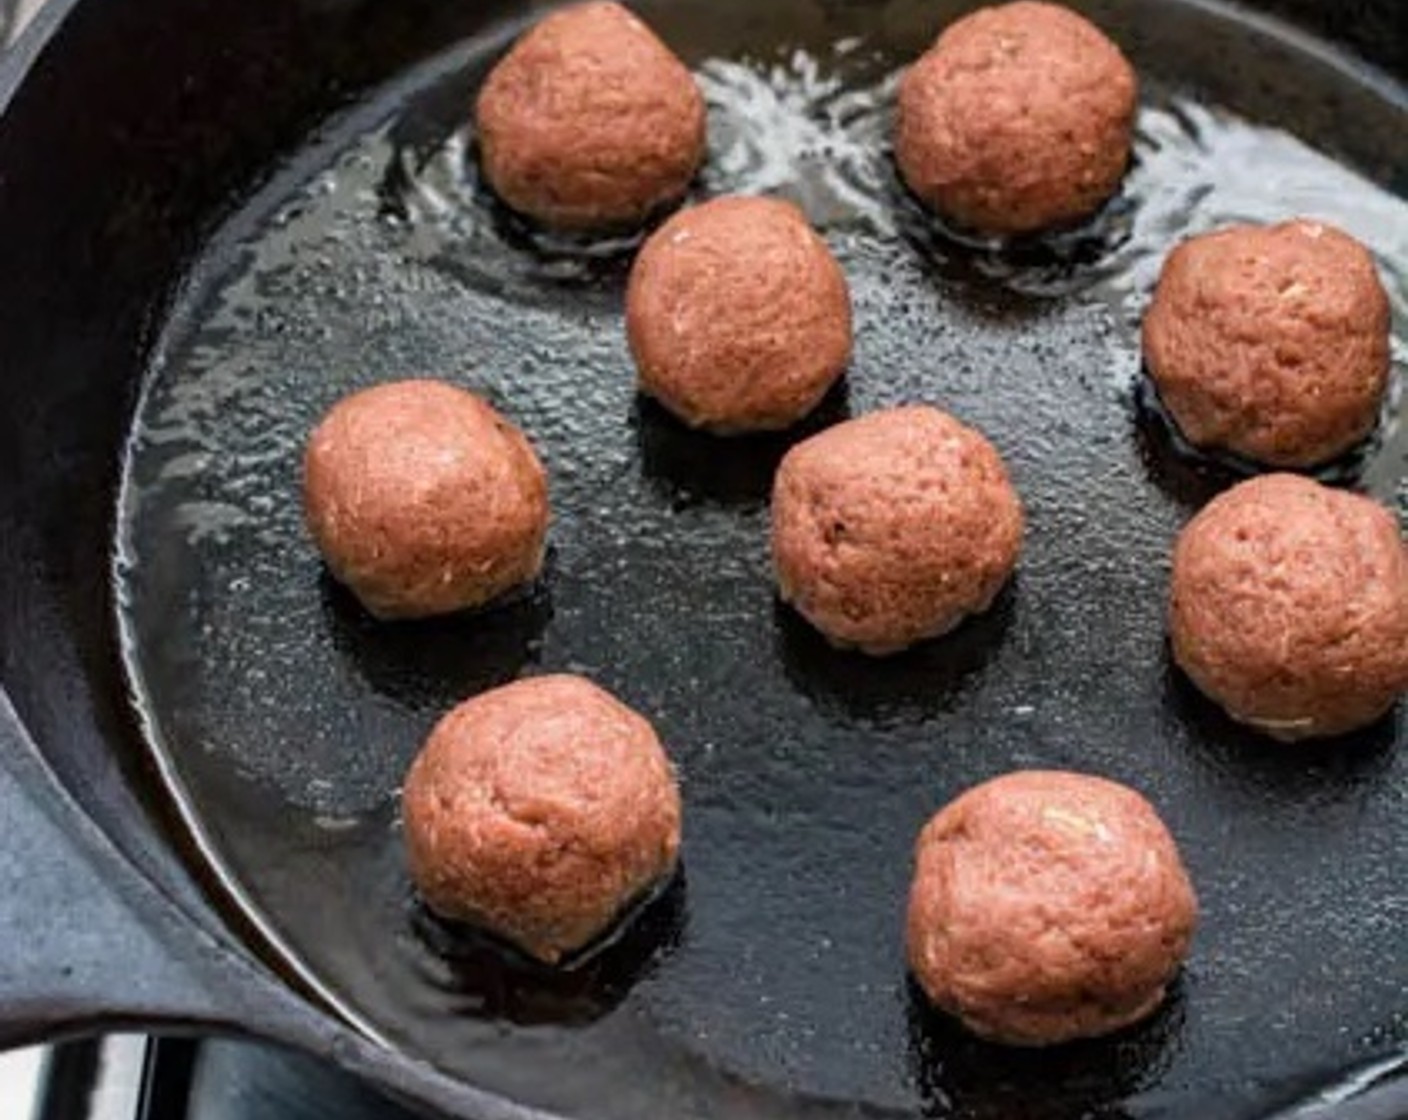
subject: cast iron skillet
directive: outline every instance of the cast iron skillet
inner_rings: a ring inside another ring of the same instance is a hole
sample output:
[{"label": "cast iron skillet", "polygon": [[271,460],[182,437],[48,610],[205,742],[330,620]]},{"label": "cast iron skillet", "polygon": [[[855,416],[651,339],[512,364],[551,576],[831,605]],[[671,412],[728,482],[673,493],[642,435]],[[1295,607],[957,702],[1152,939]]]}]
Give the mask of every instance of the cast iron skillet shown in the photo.
[{"label": "cast iron skillet", "polygon": [[[474,344],[488,372],[384,369],[352,321],[371,314],[351,270],[329,287],[296,282],[261,309],[288,315],[283,340],[223,338],[280,397],[267,423],[293,432],[350,383],[408,372],[452,372],[500,397],[547,449],[561,515],[552,574],[535,596],[488,618],[390,634],[370,626],[287,539],[270,546],[310,608],[280,669],[294,685],[237,697],[245,639],[277,624],[286,582],[272,580],[258,620],[229,621],[205,647],[188,624],[220,599],[202,542],[167,523],[194,495],[162,484],[162,421],[221,347],[215,307],[239,243],[260,244],[274,211],[379,128],[392,152],[369,202],[393,231],[438,172],[473,78],[526,15],[510,6],[306,0],[282,4],[54,0],[3,68],[0,110],[0,678],[1,942],[0,1041],[120,1024],[249,1033],[325,1055],[410,1101],[467,1117],[582,1116],[1402,1116],[1405,1031],[1401,717],[1348,741],[1287,756],[1234,731],[1167,670],[1157,638],[1162,557],[1175,526],[1233,474],[1186,458],[1134,395],[1128,334],[1145,293],[1102,275],[1103,263],[1140,244],[1141,186],[1085,233],[1003,255],[939,238],[890,183],[849,181],[894,221],[883,236],[806,175],[764,184],[803,195],[851,269],[863,325],[848,392],[832,397],[817,423],[901,397],[935,399],[982,423],[1012,460],[1035,526],[1022,576],[992,617],[931,649],[883,666],[833,654],[769,600],[760,545],[767,479],[787,439],[717,446],[632,403],[613,320],[622,256],[540,243],[459,182],[493,227],[471,255],[442,245],[420,303],[449,333],[422,335],[421,360]],[[270,756],[238,735],[274,698],[280,746],[346,707],[320,660],[331,657],[387,717],[372,761],[394,772],[428,719],[469,688],[534,668],[584,667],[654,715],[681,764],[691,808],[685,874],[626,937],[563,981],[418,915],[395,857],[391,787],[343,816],[261,766]],[[980,1047],[925,1010],[905,987],[895,928],[914,826],[959,787],[1016,765],[1062,765],[1108,772],[1148,789],[1183,840],[1204,898],[1206,928],[1183,986],[1153,1023],[1107,1042],[1029,1056]],[[1122,4],[1087,5],[1134,53],[1160,109],[1144,148],[1242,162],[1254,182],[1285,171],[1246,135],[1189,116],[1177,75],[1199,95],[1302,132],[1392,190],[1408,187],[1403,142],[1408,41],[1399,2],[1262,4],[1322,36],[1194,3]],[[845,71],[855,29],[913,47],[960,7],[778,3],[730,13],[675,4],[648,13],[692,61],[749,47],[782,67],[774,88],[817,92],[808,57]],[[1390,415],[1383,440],[1337,472],[1392,499],[1403,474],[1403,442]],[[713,94],[756,123],[791,119],[738,69],[706,67]],[[733,137],[741,162],[701,189],[768,172],[765,151]],[[289,445],[280,447],[269,475],[287,507]],[[113,602],[110,549],[118,537],[122,603]],[[233,564],[269,559],[235,535]],[[119,525],[113,515],[125,453],[132,455]],[[830,101],[844,142],[855,103]],[[338,254],[362,252],[356,215]],[[239,481],[217,461],[200,485]],[[525,355],[537,380],[501,373]],[[828,168],[846,151],[803,152]],[[810,53],[769,56],[784,41]]]}]

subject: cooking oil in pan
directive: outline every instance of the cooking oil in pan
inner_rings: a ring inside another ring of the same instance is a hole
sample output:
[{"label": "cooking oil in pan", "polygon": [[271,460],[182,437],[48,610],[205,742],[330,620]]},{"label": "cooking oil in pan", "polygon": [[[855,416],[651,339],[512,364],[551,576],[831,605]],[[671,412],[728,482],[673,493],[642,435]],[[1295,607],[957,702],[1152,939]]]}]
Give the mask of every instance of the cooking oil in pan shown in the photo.
[{"label": "cooking oil in pan", "polygon": [[[1036,1117],[1139,1113],[1194,1099],[1209,1117],[1253,1090],[1408,1039],[1402,985],[1401,854],[1408,846],[1400,718],[1349,743],[1286,754],[1231,727],[1168,668],[1161,622],[1169,545],[1182,522],[1234,474],[1184,453],[1139,399],[1138,320],[1171,242],[1229,221],[1311,215],[1339,223],[1374,249],[1394,305],[1398,373],[1408,357],[1408,204],[1375,182],[1408,182],[1405,106],[1319,48],[1197,5],[1087,4],[1132,54],[1144,82],[1136,161],[1121,196],[1086,228],[1008,251],[963,244],[941,233],[897,185],[887,150],[895,76],[957,5],[826,5],[790,0],[738,9],[685,3],[643,13],[688,57],[710,102],[710,156],[694,193],[771,192],[797,200],[830,240],[851,281],[858,334],[850,376],[802,431],[900,401],[936,402],[986,431],[1008,459],[1030,517],[1019,577],[990,614],[945,640],[884,663],[835,653],[774,601],[766,551],[767,492],[777,460],[798,434],[722,442],[685,431],[635,396],[620,308],[633,242],[547,238],[496,205],[477,178],[466,106],[508,30],[462,45],[373,91],[291,160],[209,246],[160,345],[132,440],[117,574],[132,677],[173,784],[217,870],[298,970],[388,1042],[529,1104],[611,1117],[719,1115],[805,1117],[861,1104],[880,1113]],[[1182,844],[1202,897],[1205,923],[1179,991],[1152,1023],[1114,1039],[1040,1055],[1004,1053],[968,1040],[925,1010],[906,985],[900,934],[912,839],[924,818],[966,785],[1027,765],[1093,770],[1136,785],[1159,805]],[[395,797],[405,767],[436,717],[462,697],[531,671],[586,672],[653,719],[681,770],[687,807],[684,875],[616,941],[569,974],[548,975],[417,911],[401,860]],[[375,381],[440,376],[484,393],[529,433],[550,470],[554,513],[550,566],[539,588],[490,614],[418,624],[377,625],[325,576],[300,524],[299,461],[306,432],[339,396]],[[1395,395],[1378,436],[1337,475],[1404,507],[1404,439]]]}]

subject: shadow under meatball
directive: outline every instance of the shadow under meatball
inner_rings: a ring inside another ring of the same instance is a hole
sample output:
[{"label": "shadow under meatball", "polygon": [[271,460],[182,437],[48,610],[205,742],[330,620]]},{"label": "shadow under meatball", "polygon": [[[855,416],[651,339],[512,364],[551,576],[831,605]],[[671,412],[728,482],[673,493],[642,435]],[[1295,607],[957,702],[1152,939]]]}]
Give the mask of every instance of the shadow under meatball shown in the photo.
[{"label": "shadow under meatball", "polygon": [[417,620],[379,621],[367,612],[353,594],[324,569],[319,581],[322,612],[335,649],[376,692],[421,711],[437,715],[470,696],[516,679],[524,667],[539,660],[542,636],[552,616],[551,598],[543,581],[512,591],[495,602],[475,610]]},{"label": "shadow under meatball", "polygon": [[833,385],[819,405],[798,424],[784,431],[720,437],[685,425],[654,400],[639,394],[631,417],[645,478],[665,491],[678,510],[706,502],[729,507],[759,507],[769,498],[777,467],[788,450],[797,443],[851,417],[847,383],[844,378]]},{"label": "shadow under meatball", "polygon": [[1340,796],[1345,790],[1376,779],[1390,763],[1401,733],[1401,703],[1373,724],[1343,736],[1303,740],[1288,751],[1287,745],[1231,718],[1222,707],[1201,692],[1174,661],[1168,649],[1164,683],[1165,702],[1172,718],[1188,729],[1191,745],[1216,772],[1230,775],[1249,786],[1298,800],[1326,796]]},{"label": "shadow under meatball", "polygon": [[586,1025],[614,1010],[638,982],[658,967],[679,945],[687,917],[685,874],[681,865],[670,878],[630,904],[602,936],[554,967],[537,961],[508,942],[482,929],[442,919],[416,900],[411,902],[409,920],[416,940],[439,959],[448,973],[447,987],[461,1013],[523,1025]]},{"label": "shadow under meatball", "polygon": [[968,618],[955,631],[880,660],[859,651],[838,649],[791,607],[776,599],[774,614],[775,644],[789,682],[821,707],[845,718],[885,724],[924,719],[940,713],[955,711],[981,679],[982,673],[1000,647],[1016,615],[1018,573],[999,592],[992,606],[984,613]]},{"label": "shadow under meatball", "polygon": [[[1013,1048],[985,1041],[970,1034],[954,1019],[933,1007],[912,977],[906,984],[908,1055],[923,1101],[924,1114],[935,1119],[960,1116],[968,1120],[1075,1120],[1136,1115],[1116,1106],[1128,1105],[1131,1096],[1156,1083],[1176,1052],[1185,1017],[1181,981],[1175,980],[1159,1010],[1141,1023],[1106,1037],[1039,1049]],[[1040,1097],[1034,1096],[1033,1086],[1041,1086]]]},{"label": "shadow under meatball", "polygon": [[[1239,482],[1270,470],[1255,462],[1229,452],[1197,448],[1184,437],[1161,400],[1147,369],[1143,368],[1132,393],[1134,439],[1140,461],[1149,477],[1176,503],[1193,513],[1217,495]],[[1348,452],[1310,471],[1301,472],[1326,485],[1354,488],[1377,449],[1381,436],[1377,432]]]}]

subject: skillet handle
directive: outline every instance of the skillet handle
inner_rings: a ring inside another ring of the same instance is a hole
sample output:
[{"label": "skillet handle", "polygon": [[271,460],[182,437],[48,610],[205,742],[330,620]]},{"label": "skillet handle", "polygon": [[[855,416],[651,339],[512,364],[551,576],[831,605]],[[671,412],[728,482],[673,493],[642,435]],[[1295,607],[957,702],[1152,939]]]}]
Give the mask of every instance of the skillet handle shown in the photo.
[{"label": "skillet handle", "polygon": [[221,1029],[237,1027],[268,982],[254,982],[252,962],[240,961],[234,949],[188,919],[184,911],[128,862],[64,790],[25,731],[5,694],[0,690],[0,947],[0,1047],[119,1024],[168,1024]]}]

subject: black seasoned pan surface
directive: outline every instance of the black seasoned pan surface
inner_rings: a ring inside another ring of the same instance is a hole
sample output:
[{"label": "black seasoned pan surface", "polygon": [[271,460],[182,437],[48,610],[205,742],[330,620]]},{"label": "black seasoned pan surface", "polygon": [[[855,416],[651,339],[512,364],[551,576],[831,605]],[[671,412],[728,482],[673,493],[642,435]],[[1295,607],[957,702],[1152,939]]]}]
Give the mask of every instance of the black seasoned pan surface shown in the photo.
[{"label": "black seasoned pan surface", "polygon": [[[115,573],[131,681],[169,790],[226,893],[273,941],[284,969],[314,985],[371,1035],[482,1086],[550,1112],[609,1118],[890,1114],[971,1117],[1252,1114],[1325,1071],[1408,1043],[1408,770],[1400,715],[1348,740],[1289,749],[1234,728],[1170,668],[1162,629],[1170,543],[1185,520],[1237,474],[1179,449],[1139,386],[1138,319],[1173,240],[1227,221],[1308,215],[1338,222],[1375,250],[1394,305],[1398,375],[1408,350],[1408,136],[1402,88],[1305,37],[1205,4],[1092,2],[1083,8],[1126,46],[1143,79],[1136,163],[1121,196],[1087,228],[1002,252],[948,238],[904,196],[888,160],[896,72],[962,7],[954,4],[688,3],[641,11],[694,68],[710,102],[710,156],[695,193],[771,192],[797,200],[830,240],[852,283],[858,338],[849,377],[799,433],[722,441],[688,432],[636,397],[621,315],[631,242],[567,242],[541,236],[496,205],[476,178],[469,109],[476,84],[521,25],[497,27],[371,89],[289,155],[212,239],[183,291],[156,353],[130,445]],[[1205,915],[1190,963],[1164,1011],[1114,1039],[1041,1053],[1011,1053],[972,1041],[918,1001],[904,974],[901,922],[915,832],[930,813],[972,783],[1018,767],[1076,768],[1124,780],[1151,798],[1181,841]],[[679,768],[687,804],[684,873],[618,940],[570,973],[552,975],[428,918],[416,908],[401,856],[396,794],[403,771],[434,720],[460,699],[519,675],[559,670],[586,673],[653,719]],[[989,614],[945,640],[886,661],[835,652],[774,600],[766,546],[770,476],[791,442],[845,416],[912,400],[936,403],[985,431],[1005,455],[1028,510],[1029,536],[1017,579]],[[324,410],[351,389],[404,376],[439,376],[484,393],[530,434],[550,470],[554,516],[546,578],[529,596],[479,617],[377,625],[328,579],[302,529],[298,475],[304,437]],[[1376,440],[1329,473],[1403,509],[1405,451],[1395,396]]]}]

